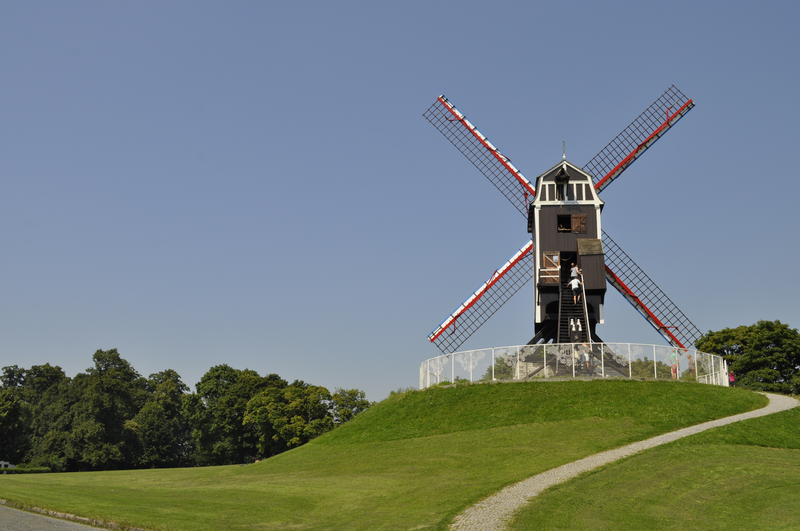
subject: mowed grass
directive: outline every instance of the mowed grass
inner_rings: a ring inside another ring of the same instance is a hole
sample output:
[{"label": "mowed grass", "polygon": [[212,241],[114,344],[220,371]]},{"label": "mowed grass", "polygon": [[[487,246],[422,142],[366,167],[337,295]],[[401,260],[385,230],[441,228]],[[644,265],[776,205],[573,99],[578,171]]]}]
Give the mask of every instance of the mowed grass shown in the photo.
[{"label": "mowed grass", "polygon": [[509,529],[518,530],[548,529],[637,530],[777,530],[800,529],[800,407],[795,409],[714,429],[648,451],[556,487],[537,497],[517,515]]},{"label": "mowed grass", "polygon": [[347,424],[306,445],[257,464],[207,468],[9,476],[0,476],[0,498],[21,504],[56,510],[154,530],[291,529],[301,530],[334,529],[352,530],[443,529],[460,510],[511,483],[588,455],[679,428],[765,406],[765,397],[742,390],[679,382],[599,381],[569,381],[463,385],[412,392],[390,397]]}]

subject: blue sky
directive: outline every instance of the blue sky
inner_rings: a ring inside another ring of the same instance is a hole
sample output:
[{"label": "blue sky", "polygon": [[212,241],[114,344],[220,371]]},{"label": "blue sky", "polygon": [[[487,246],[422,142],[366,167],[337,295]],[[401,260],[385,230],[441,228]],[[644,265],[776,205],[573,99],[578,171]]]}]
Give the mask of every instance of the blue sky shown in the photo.
[{"label": "blue sky", "polygon": [[[371,400],[383,399],[391,389],[416,385],[420,361],[439,354],[425,336],[527,240],[524,219],[421,115],[442,92],[530,179],[559,161],[564,140],[569,160],[581,166],[673,83],[696,103],[694,110],[604,192],[603,226],[703,332],[769,319],[800,327],[796,214],[800,191],[796,170],[800,36],[797,3],[593,2],[218,2],[6,2],[0,5],[0,220],[0,365],[59,364],[70,376],[89,367],[94,350],[116,348],[144,376],[171,367],[192,387],[211,366],[223,363],[327,386],[364,389]],[[532,335],[532,303],[526,287],[462,347],[477,348],[525,343]],[[597,332],[607,341],[664,342],[612,288],[607,297],[606,322]]]}]

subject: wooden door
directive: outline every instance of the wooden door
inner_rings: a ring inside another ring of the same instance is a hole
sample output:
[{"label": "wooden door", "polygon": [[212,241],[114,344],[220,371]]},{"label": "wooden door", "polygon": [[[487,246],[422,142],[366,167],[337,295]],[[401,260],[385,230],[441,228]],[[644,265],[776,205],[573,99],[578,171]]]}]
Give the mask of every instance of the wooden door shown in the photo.
[{"label": "wooden door", "polygon": [[559,252],[543,252],[542,259],[542,265],[540,271],[540,284],[559,284]]}]

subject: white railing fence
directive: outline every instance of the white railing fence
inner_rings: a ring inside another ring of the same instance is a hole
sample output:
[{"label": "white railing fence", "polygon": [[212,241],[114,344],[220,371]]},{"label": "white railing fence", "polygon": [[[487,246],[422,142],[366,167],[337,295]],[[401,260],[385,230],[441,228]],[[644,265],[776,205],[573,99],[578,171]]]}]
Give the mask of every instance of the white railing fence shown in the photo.
[{"label": "white railing fence", "polygon": [[649,378],[690,380],[713,385],[728,386],[728,368],[724,359],[719,356],[690,349],[679,349],[667,346],[626,343],[581,343],[508,346],[457,352],[428,359],[420,364],[419,389],[446,382],[467,381],[523,380],[557,377]]}]

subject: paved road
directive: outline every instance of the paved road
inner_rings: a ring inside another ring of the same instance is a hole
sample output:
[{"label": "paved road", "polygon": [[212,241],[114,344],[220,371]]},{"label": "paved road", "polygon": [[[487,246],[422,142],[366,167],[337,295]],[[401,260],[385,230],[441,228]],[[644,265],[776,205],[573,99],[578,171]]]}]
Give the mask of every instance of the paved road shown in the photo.
[{"label": "paved road", "polygon": [[92,530],[97,531],[98,528],[77,523],[28,512],[23,511],[0,505],[0,530],[7,531],[83,531]]}]

